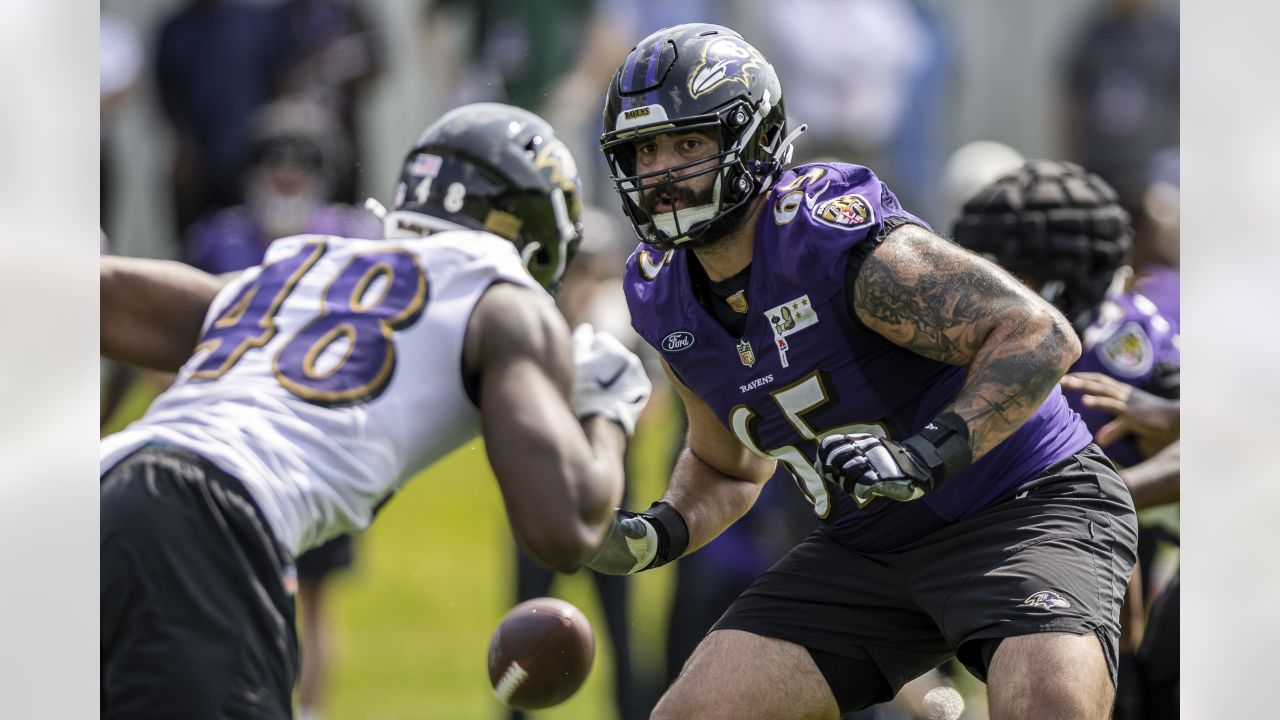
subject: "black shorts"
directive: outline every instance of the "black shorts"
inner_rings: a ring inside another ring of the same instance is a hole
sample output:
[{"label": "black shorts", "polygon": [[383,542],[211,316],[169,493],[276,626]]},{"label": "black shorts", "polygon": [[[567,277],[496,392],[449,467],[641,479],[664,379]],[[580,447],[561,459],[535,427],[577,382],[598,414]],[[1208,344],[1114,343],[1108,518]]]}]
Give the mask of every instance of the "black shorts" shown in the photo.
[{"label": "black shorts", "polygon": [[1130,494],[1106,457],[1092,444],[1079,454],[1053,465],[1005,499],[906,546],[889,552],[867,553],[843,548],[823,526],[814,532],[760,578],[732,604],[713,629],[735,629],[794,642],[808,648],[844,712],[891,699],[905,683],[955,656],[982,680],[999,638],[1042,632],[1097,633],[1115,683],[1120,609],[1136,555],[1136,518]]},{"label": "black shorts", "polygon": [[197,455],[171,448],[147,446],[126,457],[103,477],[100,491],[101,583],[101,717],[109,718],[291,718],[291,693],[299,662],[291,585],[296,582],[289,553],[279,546],[240,482]]},{"label": "black shorts", "polygon": [[305,551],[297,559],[297,572],[300,579],[321,579],[337,571],[347,569],[354,564],[354,540],[352,534],[342,534],[331,539],[320,545]]}]

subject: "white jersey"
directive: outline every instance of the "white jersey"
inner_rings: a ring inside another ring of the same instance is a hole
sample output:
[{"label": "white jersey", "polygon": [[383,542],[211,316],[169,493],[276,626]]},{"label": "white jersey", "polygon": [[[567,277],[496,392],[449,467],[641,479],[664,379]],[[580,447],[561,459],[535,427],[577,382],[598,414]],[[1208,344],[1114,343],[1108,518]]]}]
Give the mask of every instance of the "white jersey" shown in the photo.
[{"label": "white jersey", "polygon": [[357,240],[312,235],[284,238],[269,246],[263,265],[246,271],[219,293],[209,310],[200,344],[171,387],[158,397],[143,418],[101,441],[101,470],[103,474],[135,448],[153,441],[192,450],[243,482],[282,543],[297,554],[338,534],[367,527],[377,506],[414,474],[478,435],[479,411],[463,391],[462,348],[467,322],[480,295],[495,282],[510,282],[535,289],[548,304],[552,300],[528,274],[513,244],[486,232],[451,231],[411,240]]}]

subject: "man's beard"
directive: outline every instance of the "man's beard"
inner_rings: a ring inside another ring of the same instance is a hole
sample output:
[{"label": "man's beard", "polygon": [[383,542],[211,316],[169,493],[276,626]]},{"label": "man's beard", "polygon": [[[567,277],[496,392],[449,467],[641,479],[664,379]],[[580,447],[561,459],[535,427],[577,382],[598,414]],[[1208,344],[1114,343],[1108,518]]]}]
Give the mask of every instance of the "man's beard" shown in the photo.
[{"label": "man's beard", "polygon": [[[696,191],[686,186],[673,183],[664,183],[644,193],[644,207],[651,217],[662,212],[676,212],[711,203],[713,199],[714,183],[702,190]],[[657,209],[658,203],[663,198],[670,199],[672,210],[662,211]]]}]

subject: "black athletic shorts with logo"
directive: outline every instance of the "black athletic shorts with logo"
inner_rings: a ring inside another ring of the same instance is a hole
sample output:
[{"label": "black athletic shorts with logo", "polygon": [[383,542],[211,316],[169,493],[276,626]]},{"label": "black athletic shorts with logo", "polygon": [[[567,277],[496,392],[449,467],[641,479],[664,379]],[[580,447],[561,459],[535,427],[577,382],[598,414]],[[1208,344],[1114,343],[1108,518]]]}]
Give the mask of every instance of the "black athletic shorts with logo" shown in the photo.
[{"label": "black athletic shorts with logo", "polygon": [[1136,557],[1136,519],[1131,497],[1110,461],[1092,444],[1079,453],[1053,465],[1006,498],[969,517],[892,552],[866,553],[845,549],[821,526],[763,575],[732,604],[713,629],[736,629],[805,645],[831,687],[842,713],[891,699],[905,683],[955,656],[982,680],[1000,638],[1042,632],[1097,633],[1115,683],[1118,649],[1119,611]]},{"label": "black athletic shorts with logo", "polygon": [[291,692],[299,664],[291,586],[296,583],[289,553],[277,544],[262,516],[240,482],[197,455],[173,448],[149,445],[126,457],[102,478],[100,497],[101,529],[101,718],[291,718]]}]

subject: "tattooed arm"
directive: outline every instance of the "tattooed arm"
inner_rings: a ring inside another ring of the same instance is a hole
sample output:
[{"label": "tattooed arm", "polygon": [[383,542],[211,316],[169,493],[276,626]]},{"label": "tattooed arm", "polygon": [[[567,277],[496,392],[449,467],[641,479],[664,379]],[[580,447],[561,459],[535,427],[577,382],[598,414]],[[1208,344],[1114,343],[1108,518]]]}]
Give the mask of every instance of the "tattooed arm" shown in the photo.
[{"label": "tattooed arm", "polygon": [[943,410],[957,413],[968,426],[973,456],[976,460],[1011,434],[1034,413],[1080,352],[1079,341],[1066,319],[1053,307],[994,264],[916,225],[905,225],[892,232],[865,260],[854,285],[853,309],[863,324],[896,344],[928,358],[969,367],[967,378],[954,403]]}]

